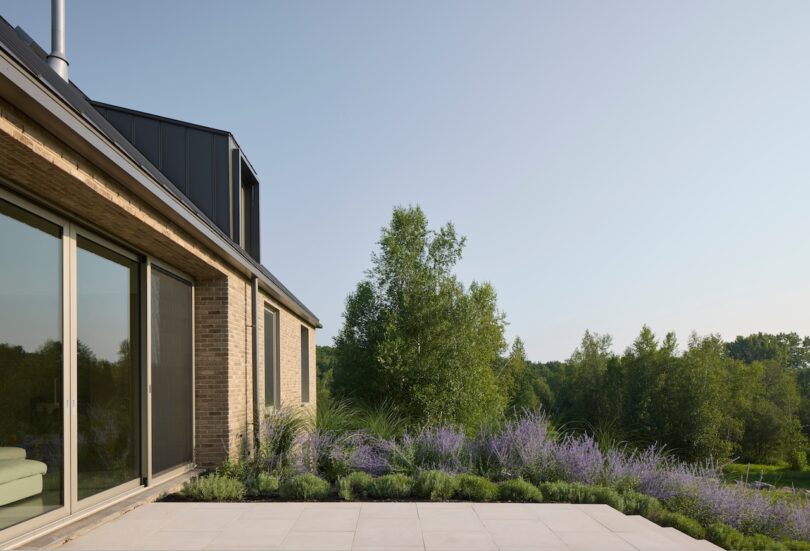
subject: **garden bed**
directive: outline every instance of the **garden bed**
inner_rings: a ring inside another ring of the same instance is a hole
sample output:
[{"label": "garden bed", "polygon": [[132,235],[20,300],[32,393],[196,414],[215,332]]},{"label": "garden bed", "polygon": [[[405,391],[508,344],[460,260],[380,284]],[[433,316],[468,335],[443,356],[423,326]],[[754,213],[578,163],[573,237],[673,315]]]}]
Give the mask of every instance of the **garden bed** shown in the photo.
[{"label": "garden bed", "polygon": [[360,430],[346,432],[309,429],[292,415],[282,411],[267,418],[261,446],[254,456],[228,462],[219,469],[187,485],[178,499],[204,501],[367,501],[477,501],[606,504],[626,514],[639,514],[662,526],[672,526],[697,539],[707,539],[726,549],[789,550],[810,550],[810,507],[804,498],[724,481],[716,467],[681,464],[656,447],[635,451],[613,447],[602,450],[589,435],[557,435],[542,414],[529,414],[473,436],[450,427],[432,427],[387,440]]}]

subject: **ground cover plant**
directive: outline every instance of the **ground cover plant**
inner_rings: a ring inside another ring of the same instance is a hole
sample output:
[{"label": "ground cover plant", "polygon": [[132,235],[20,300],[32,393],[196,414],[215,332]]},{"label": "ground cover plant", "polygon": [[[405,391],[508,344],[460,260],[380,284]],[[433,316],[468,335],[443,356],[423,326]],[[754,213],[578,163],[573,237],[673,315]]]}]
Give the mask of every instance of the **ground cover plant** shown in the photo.
[{"label": "ground cover plant", "polygon": [[723,466],[723,476],[730,481],[741,481],[755,484],[760,482],[778,487],[785,487],[810,490],[810,469],[794,469],[789,465],[784,463],[775,465],[765,464],[736,463]]},{"label": "ground cover plant", "polygon": [[530,412],[471,433],[450,425],[400,431],[398,437],[382,438],[346,424],[339,430],[326,430],[297,417],[296,411],[282,409],[271,414],[263,425],[261,443],[254,454],[224,464],[219,470],[186,486],[185,497],[200,500],[234,500],[265,497],[292,500],[401,500],[405,499],[591,503],[606,504],[628,514],[640,514],[664,526],[672,526],[696,538],[707,538],[728,549],[808,549],[810,545],[810,504],[802,494],[774,489],[759,489],[741,481],[727,481],[716,465],[682,463],[657,445],[638,450],[622,446],[600,446],[592,436],[556,431],[541,412]]}]

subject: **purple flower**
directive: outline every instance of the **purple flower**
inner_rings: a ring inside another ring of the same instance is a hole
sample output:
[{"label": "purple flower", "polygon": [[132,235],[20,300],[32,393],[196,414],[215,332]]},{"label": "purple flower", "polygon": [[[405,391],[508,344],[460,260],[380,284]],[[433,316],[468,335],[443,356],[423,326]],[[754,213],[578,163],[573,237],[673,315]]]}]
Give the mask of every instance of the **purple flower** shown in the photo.
[{"label": "purple flower", "polygon": [[362,432],[356,432],[349,438],[351,450],[348,461],[351,466],[352,470],[360,470],[376,476],[382,475],[390,472],[391,468],[389,461],[389,455],[394,444],[386,440],[372,436]]},{"label": "purple flower", "polygon": [[588,435],[580,436],[566,436],[554,448],[554,456],[559,477],[565,481],[592,484],[599,482],[603,477],[605,465],[605,459],[595,440]]}]

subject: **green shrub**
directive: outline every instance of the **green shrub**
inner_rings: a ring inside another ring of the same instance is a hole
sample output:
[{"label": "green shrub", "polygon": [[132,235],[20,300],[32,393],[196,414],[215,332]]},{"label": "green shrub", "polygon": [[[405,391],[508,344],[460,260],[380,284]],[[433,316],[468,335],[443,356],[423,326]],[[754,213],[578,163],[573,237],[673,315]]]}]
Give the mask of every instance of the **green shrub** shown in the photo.
[{"label": "green shrub", "polygon": [[785,546],[785,547],[791,551],[810,551],[810,542],[805,541],[791,540],[787,540],[782,542]]},{"label": "green shrub", "polygon": [[696,520],[704,525],[708,525],[716,520],[708,509],[705,503],[692,496],[679,495],[666,500],[664,504],[666,508],[673,512],[679,513]]},{"label": "green shrub", "polygon": [[740,551],[788,551],[788,547],[782,543],[762,534],[753,534],[755,535],[745,536]]},{"label": "green shrub", "polygon": [[605,504],[623,512],[626,507],[624,498],[617,490],[609,487],[596,485],[589,485],[578,483],[570,483],[569,482],[546,482],[539,485],[542,494],[547,501],[571,503],[592,504]]},{"label": "green shrub", "polygon": [[593,486],[584,491],[585,501],[581,503],[593,503],[604,504],[623,512],[626,507],[625,501],[622,495],[615,489],[603,486]]},{"label": "green shrub", "polygon": [[807,454],[806,450],[802,449],[795,449],[790,452],[789,456],[790,468],[796,471],[803,471],[807,468],[808,464],[807,458]]},{"label": "green shrub", "polygon": [[696,539],[704,539],[706,536],[706,531],[700,523],[680,513],[670,512],[665,512],[659,517],[658,524],[667,527],[672,527]]},{"label": "green shrub", "polygon": [[504,501],[517,502],[542,502],[543,496],[540,490],[530,483],[520,478],[503,481],[498,484],[499,490],[499,498]]},{"label": "green shrub", "polygon": [[279,479],[278,477],[265,472],[258,473],[256,480],[256,490],[258,495],[263,496],[268,496],[276,494],[279,489]]},{"label": "green shrub", "polygon": [[389,474],[373,479],[368,488],[368,494],[372,497],[380,499],[403,499],[411,496],[413,489],[413,479],[407,475],[401,474]]},{"label": "green shrub", "polygon": [[434,501],[445,501],[452,498],[457,488],[457,482],[454,476],[442,471],[434,470],[420,472],[415,479],[414,491],[417,496]]},{"label": "green shrub", "polygon": [[745,537],[744,535],[732,527],[719,522],[710,524],[707,528],[706,533],[706,539],[725,549],[740,549]]},{"label": "green shrub", "polygon": [[242,482],[236,479],[217,474],[200,477],[186,483],[182,493],[187,497],[196,501],[239,501],[245,498],[246,492],[246,487]]},{"label": "green shrub", "polygon": [[571,483],[560,481],[554,482],[541,482],[538,486],[547,501],[558,503],[567,501],[569,497]]},{"label": "green shrub", "polygon": [[346,501],[352,501],[358,498],[367,496],[368,489],[373,479],[368,473],[357,471],[338,479],[338,494],[340,498]]},{"label": "green shrub", "polygon": [[330,485],[327,481],[308,473],[293,476],[282,481],[279,486],[279,493],[282,498],[286,500],[311,501],[322,500],[329,496],[330,489]]},{"label": "green shrub", "polygon": [[498,485],[484,477],[468,474],[461,474],[456,476],[456,497],[463,500],[480,502],[491,501],[497,499],[499,491]]},{"label": "green shrub", "polygon": [[623,513],[631,515],[641,515],[650,520],[655,522],[666,511],[659,500],[651,496],[646,495],[636,491],[628,491],[623,494],[624,506]]},{"label": "green shrub", "polygon": [[709,525],[706,531],[706,539],[717,545],[726,549],[737,551],[789,551],[789,547],[783,543],[761,534],[747,536],[732,527],[722,523],[714,523]]}]

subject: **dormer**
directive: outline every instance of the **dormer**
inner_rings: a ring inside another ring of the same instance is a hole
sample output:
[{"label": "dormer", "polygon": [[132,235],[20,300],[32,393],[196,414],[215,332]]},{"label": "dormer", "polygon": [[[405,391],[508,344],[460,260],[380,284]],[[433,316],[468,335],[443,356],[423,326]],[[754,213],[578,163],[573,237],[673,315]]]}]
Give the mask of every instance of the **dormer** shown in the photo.
[{"label": "dormer", "polygon": [[256,261],[260,262],[259,182],[256,173],[231,133],[224,131],[98,102],[90,103],[103,116],[169,180],[188,199],[224,233]]}]

